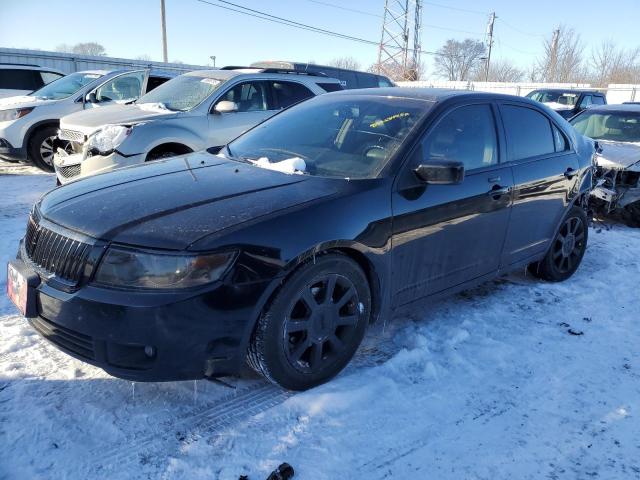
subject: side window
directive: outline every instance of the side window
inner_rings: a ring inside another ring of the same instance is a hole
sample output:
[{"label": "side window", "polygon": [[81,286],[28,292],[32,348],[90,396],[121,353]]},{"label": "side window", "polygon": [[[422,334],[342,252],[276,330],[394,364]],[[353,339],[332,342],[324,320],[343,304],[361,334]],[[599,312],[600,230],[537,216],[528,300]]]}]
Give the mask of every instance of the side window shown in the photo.
[{"label": "side window", "polygon": [[327,92],[330,92],[343,90],[342,86],[338,83],[317,83],[318,86]]},{"label": "side window", "polygon": [[588,107],[593,104],[592,100],[592,96],[590,95],[585,95],[581,101],[579,106],[583,109]]},{"label": "side window", "polygon": [[0,72],[0,89],[6,89],[27,90],[32,91],[41,86],[41,82],[36,82],[35,76],[38,72],[25,69],[2,69]]},{"label": "side window", "polygon": [[374,88],[378,86],[377,79],[375,75],[366,73],[358,73],[357,76],[358,84],[358,88]]},{"label": "side window", "polygon": [[510,105],[504,105],[502,108],[503,121],[507,138],[507,142],[511,149],[511,160],[519,160],[541,155],[554,153],[556,149],[550,122],[543,114],[531,108],[522,107]]},{"label": "side window", "polygon": [[269,101],[267,91],[268,83],[263,81],[257,81],[255,82],[249,82],[241,83],[231,88],[220,100],[230,101],[236,103],[238,112],[264,111],[274,109]]},{"label": "side window", "polygon": [[149,76],[148,80],[147,81],[146,92],[144,93],[147,93],[161,85],[169,80],[169,79],[165,77]]},{"label": "side window", "polygon": [[384,77],[378,77],[378,87],[390,87],[393,85]]},{"label": "side window", "polygon": [[606,103],[604,97],[600,96],[592,96],[592,104],[595,105],[605,105]]},{"label": "side window", "polygon": [[292,82],[287,82],[273,81],[272,86],[273,92],[276,104],[279,108],[286,108],[294,104],[314,96],[314,94],[306,87],[298,83]]},{"label": "side window", "polygon": [[490,105],[471,105],[458,108],[449,113],[432,129],[428,132],[422,143],[423,155],[425,159],[456,161],[463,162],[466,170],[471,170],[496,164],[498,162],[497,145],[494,117]]},{"label": "side window", "polygon": [[48,84],[62,77],[63,75],[57,73],[51,72],[41,71],[40,74],[42,81],[44,85]]},{"label": "side window", "polygon": [[145,76],[145,72],[132,72],[134,73],[121,75],[107,82],[96,90],[96,97],[99,102],[118,101],[134,100],[140,97]]},{"label": "side window", "polygon": [[555,126],[553,126],[553,132],[555,148],[555,152],[563,152],[569,150],[569,143],[564,134]]}]

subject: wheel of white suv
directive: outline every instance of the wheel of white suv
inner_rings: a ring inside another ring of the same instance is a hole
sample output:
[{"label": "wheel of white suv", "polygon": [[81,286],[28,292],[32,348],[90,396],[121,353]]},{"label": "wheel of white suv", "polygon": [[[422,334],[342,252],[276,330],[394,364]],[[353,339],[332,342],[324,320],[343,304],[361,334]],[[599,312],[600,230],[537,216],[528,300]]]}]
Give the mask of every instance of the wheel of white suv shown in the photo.
[{"label": "wheel of white suv", "polygon": [[52,126],[53,127],[46,127],[35,132],[30,139],[28,145],[28,158],[33,164],[44,171],[53,172],[54,170],[53,162],[54,152],[54,148],[53,143],[57,135],[57,128]]}]

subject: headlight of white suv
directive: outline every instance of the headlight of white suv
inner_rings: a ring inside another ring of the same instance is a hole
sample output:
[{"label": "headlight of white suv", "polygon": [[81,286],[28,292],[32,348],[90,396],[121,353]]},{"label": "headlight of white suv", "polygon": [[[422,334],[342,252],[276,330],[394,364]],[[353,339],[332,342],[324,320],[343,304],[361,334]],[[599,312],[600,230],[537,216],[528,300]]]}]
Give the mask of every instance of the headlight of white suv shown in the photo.
[{"label": "headlight of white suv", "polygon": [[106,154],[110,153],[123,143],[126,138],[131,134],[133,127],[114,125],[109,125],[98,131],[90,136],[87,141],[86,146],[89,150],[95,149],[102,154]]},{"label": "headlight of white suv", "polygon": [[30,107],[26,108],[22,108],[5,110],[0,110],[0,121],[7,121],[16,120],[26,115],[32,111],[36,107]]}]

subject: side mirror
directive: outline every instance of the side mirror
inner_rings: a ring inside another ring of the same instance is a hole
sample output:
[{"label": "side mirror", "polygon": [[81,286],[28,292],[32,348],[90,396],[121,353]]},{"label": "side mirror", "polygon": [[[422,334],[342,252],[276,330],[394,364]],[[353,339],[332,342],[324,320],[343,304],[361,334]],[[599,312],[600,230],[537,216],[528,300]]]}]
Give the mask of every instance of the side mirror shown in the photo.
[{"label": "side mirror", "polygon": [[221,113],[229,113],[234,112],[238,110],[238,106],[235,102],[223,100],[217,103],[214,108],[214,112]]},{"label": "side mirror", "polygon": [[464,178],[464,163],[455,161],[438,161],[430,159],[423,164],[420,164],[414,171],[417,177],[423,182],[428,184],[451,185],[462,183]]},{"label": "side mirror", "polygon": [[91,92],[87,95],[86,100],[90,103],[98,103],[97,97],[95,92]]}]

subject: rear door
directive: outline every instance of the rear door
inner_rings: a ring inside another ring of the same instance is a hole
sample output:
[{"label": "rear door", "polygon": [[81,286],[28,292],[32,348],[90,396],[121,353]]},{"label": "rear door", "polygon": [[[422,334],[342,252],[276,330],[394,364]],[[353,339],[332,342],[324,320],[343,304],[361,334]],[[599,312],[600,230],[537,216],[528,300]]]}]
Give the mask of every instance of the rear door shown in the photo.
[{"label": "rear door", "polygon": [[560,220],[564,214],[576,182],[579,164],[574,148],[561,130],[546,114],[531,105],[508,102],[501,102],[500,110],[506,138],[508,160],[513,169],[515,189],[510,223],[505,243],[503,265],[508,266],[534,259],[545,252]]},{"label": "rear door", "polygon": [[[210,109],[208,120],[209,125],[207,143],[210,147],[224,145],[238,136],[242,133],[265,120],[277,112],[271,89],[271,82],[266,80],[254,80],[241,82],[231,86],[214,102]],[[230,101],[236,104],[237,110],[229,113],[219,113],[214,110],[216,104],[221,101]]]},{"label": "rear door", "polygon": [[[401,305],[421,297],[437,293],[494,272],[498,270],[509,218],[513,180],[510,167],[501,165],[500,160],[505,152],[498,140],[495,107],[490,103],[481,102],[454,107],[443,114],[428,131],[399,176],[392,196],[393,216],[393,291],[395,303]],[[464,162],[465,176],[463,183],[456,185],[426,185],[416,180],[413,170],[427,160],[451,160]]]}]

